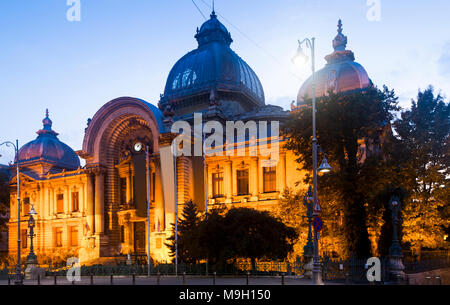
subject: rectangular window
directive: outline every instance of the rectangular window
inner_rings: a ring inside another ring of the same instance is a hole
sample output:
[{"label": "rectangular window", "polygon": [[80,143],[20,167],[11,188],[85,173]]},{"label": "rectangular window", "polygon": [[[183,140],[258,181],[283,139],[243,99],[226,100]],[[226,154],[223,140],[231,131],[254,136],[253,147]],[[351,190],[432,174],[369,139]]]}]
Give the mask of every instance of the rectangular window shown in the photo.
[{"label": "rectangular window", "polygon": [[123,243],[125,242],[125,228],[122,224],[122,226],[120,226],[120,242]]},{"label": "rectangular window", "polygon": [[70,230],[71,234],[71,246],[78,246],[78,227],[73,226]]},{"label": "rectangular window", "polygon": [[215,198],[224,196],[223,195],[223,173],[213,173],[212,175],[213,193],[213,197]]},{"label": "rectangular window", "polygon": [[78,212],[79,210],[79,192],[72,192],[72,211],[74,212]]},{"label": "rectangular window", "polygon": [[238,195],[247,195],[249,192],[249,171],[247,170],[238,170],[237,173],[237,189]]},{"label": "rectangular window", "polygon": [[156,176],[154,171],[152,174],[151,181],[152,185],[151,188],[152,190],[151,195],[152,193],[151,199],[154,203],[155,199],[155,190],[156,192],[155,182]]},{"label": "rectangular window", "polygon": [[22,248],[26,249],[28,246],[28,233],[26,229],[20,229],[22,230],[21,233],[21,242]]},{"label": "rectangular window", "polygon": [[120,204],[124,204],[128,203],[126,201],[127,184],[126,183],[127,178],[120,178]]},{"label": "rectangular window", "polygon": [[63,241],[62,237],[63,233],[63,229],[59,227],[60,228],[55,228],[55,246],[58,247],[62,247],[62,241]]},{"label": "rectangular window", "polygon": [[28,214],[30,211],[30,199],[29,197],[25,197],[23,200],[22,209],[22,216],[28,216]]},{"label": "rectangular window", "polygon": [[156,249],[161,249],[162,247],[162,238],[157,238],[156,241]]},{"label": "rectangular window", "polygon": [[263,191],[264,193],[275,192],[276,190],[276,167],[263,167]]},{"label": "rectangular window", "polygon": [[64,195],[62,194],[57,194],[57,213],[64,213]]}]

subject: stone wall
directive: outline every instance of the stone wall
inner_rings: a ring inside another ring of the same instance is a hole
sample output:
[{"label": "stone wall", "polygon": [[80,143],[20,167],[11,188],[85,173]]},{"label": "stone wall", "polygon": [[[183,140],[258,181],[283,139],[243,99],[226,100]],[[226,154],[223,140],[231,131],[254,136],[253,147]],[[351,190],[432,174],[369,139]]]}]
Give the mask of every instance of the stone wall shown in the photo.
[{"label": "stone wall", "polygon": [[[445,285],[450,285],[450,268],[443,268],[425,272],[408,274],[408,283],[411,285],[435,285],[439,284],[437,279],[436,278],[436,277],[440,277],[440,284]],[[431,277],[428,280],[427,277]]]}]

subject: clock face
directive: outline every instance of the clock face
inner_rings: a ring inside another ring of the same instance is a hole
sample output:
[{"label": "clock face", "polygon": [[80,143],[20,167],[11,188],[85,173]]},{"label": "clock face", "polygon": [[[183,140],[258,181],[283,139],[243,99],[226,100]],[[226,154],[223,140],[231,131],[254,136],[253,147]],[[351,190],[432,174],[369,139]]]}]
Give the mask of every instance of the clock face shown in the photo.
[{"label": "clock face", "polygon": [[143,144],[142,146],[142,143],[138,142],[136,144],[135,142],[134,149],[135,151],[139,152],[142,148]]}]

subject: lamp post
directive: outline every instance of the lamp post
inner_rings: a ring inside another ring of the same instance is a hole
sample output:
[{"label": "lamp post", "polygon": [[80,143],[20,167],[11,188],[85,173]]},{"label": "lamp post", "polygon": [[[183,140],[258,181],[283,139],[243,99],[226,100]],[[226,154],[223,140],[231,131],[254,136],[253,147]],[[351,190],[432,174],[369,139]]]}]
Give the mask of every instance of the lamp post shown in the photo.
[{"label": "lamp post", "polygon": [[147,269],[148,277],[150,277],[151,267],[150,262],[151,264],[150,245],[150,232],[151,234],[150,225],[150,189],[149,185],[150,181],[149,168],[149,146],[148,144],[144,144],[141,142],[136,142],[133,147],[136,152],[140,152],[145,145],[146,179],[146,198],[147,220],[147,261],[148,267]]},{"label": "lamp post", "polygon": [[[298,63],[301,61],[305,62],[308,60],[308,56],[305,55],[302,48],[302,44],[305,43],[307,47],[311,50],[312,88],[312,127],[313,131],[312,146],[313,170],[313,197],[314,207],[318,206],[317,187],[317,148],[316,125],[316,106],[315,61],[315,39],[314,37],[310,39],[306,38],[302,41],[298,40],[298,46],[297,55],[293,59],[293,63]],[[314,245],[313,268],[313,284],[322,284],[321,274],[321,270],[319,254],[318,243],[318,232],[314,229]],[[313,216],[319,216],[319,210],[315,208],[313,210]]]},{"label": "lamp post", "polygon": [[37,257],[34,252],[33,239],[36,235],[34,234],[35,220],[33,216],[38,214],[37,213],[34,209],[34,207],[33,206],[31,210],[29,213],[29,218],[28,223],[30,242],[30,251],[27,257],[27,265],[37,265]]},{"label": "lamp post", "polygon": [[[298,40],[298,46],[297,53],[292,60],[294,64],[302,64],[307,62],[309,58],[303,53],[302,45],[305,44],[311,51],[311,58],[312,80],[311,84],[312,94],[312,127],[313,131],[312,144],[313,174],[313,194],[312,198],[313,206],[313,217],[319,217],[320,209],[317,192],[317,151],[319,146],[317,142],[316,129],[316,92],[315,69],[315,38],[313,37],[312,39],[306,38],[302,41]],[[315,228],[314,233],[314,244],[313,267],[312,276],[314,284],[323,284],[321,276],[321,267],[320,263],[318,239],[319,239],[319,233]],[[332,169],[325,158],[324,158],[319,168],[319,172],[328,172]]]},{"label": "lamp post", "polygon": [[308,233],[307,242],[304,248],[304,258],[306,262],[304,266],[305,272],[305,277],[312,278],[312,260],[311,260],[313,256],[314,248],[312,240],[312,230],[313,208],[313,197],[311,186],[310,186],[307,192],[304,197],[303,202],[307,209],[308,229]]},{"label": "lamp post", "polygon": [[147,230],[147,248],[148,246],[147,253],[148,273],[148,277],[150,277],[151,272],[151,268],[150,241],[150,232],[151,234],[150,225],[150,202],[149,185],[150,181],[149,180],[150,176],[149,175],[149,145],[146,145],[146,191],[147,211],[147,223],[148,221]]},{"label": "lamp post", "polygon": [[16,273],[15,284],[18,285],[22,285],[23,283],[23,279],[21,269],[21,256],[20,223],[20,216],[21,212],[20,199],[20,186],[19,163],[19,155],[18,151],[19,147],[18,140],[16,140],[16,144],[13,143],[8,141],[6,142],[1,143],[0,146],[4,145],[4,144],[8,147],[13,147],[15,151],[16,166],[17,188],[17,206],[18,204],[17,211],[18,219],[17,223],[18,229],[17,238],[18,246],[18,255],[17,260]]},{"label": "lamp post", "polygon": [[393,231],[393,238],[391,247],[389,249],[389,261],[391,280],[393,282],[401,283],[405,278],[404,266],[402,262],[402,250],[398,238],[397,227],[400,221],[399,222],[398,214],[401,208],[401,202],[397,196],[392,196],[390,200],[389,205],[392,211]]}]

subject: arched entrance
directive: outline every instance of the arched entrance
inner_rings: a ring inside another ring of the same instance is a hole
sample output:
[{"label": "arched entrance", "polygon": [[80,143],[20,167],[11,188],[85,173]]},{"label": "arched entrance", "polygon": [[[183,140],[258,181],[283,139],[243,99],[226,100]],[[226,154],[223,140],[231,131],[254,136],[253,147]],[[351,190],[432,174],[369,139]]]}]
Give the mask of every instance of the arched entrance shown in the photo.
[{"label": "arched entrance", "polygon": [[[126,97],[113,100],[106,104],[98,111],[90,122],[86,132],[83,144],[83,151],[79,153],[86,161],[86,167],[89,173],[87,192],[87,212],[86,216],[91,235],[99,251],[98,256],[113,256],[119,254],[130,254],[142,255],[146,253],[145,247],[146,243],[147,209],[146,199],[148,189],[151,208],[150,219],[150,228],[155,230],[155,223],[159,224],[158,229],[164,228],[165,223],[163,195],[161,186],[161,174],[159,156],[159,135],[164,132],[163,115],[156,107],[141,100],[133,98]],[[146,164],[147,150],[149,162]],[[149,174],[147,180],[147,165]]]}]

